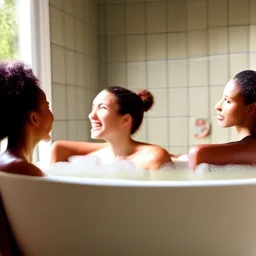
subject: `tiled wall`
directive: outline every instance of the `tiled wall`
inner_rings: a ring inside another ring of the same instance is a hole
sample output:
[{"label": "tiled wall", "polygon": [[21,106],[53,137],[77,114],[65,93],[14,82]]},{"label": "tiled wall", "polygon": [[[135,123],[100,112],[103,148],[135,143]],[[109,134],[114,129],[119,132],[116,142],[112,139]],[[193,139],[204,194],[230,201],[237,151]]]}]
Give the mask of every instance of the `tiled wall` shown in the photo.
[{"label": "tiled wall", "polygon": [[52,88],[53,102],[52,106],[55,119],[52,136],[53,141],[61,139],[74,140],[90,140],[89,131],[88,114],[91,108],[92,99],[99,90],[98,85],[98,73],[97,24],[97,7],[95,1],[91,0],[50,0],[50,20],[51,42],[52,78]]},{"label": "tiled wall", "polygon": [[[152,111],[147,114],[142,128],[136,138],[148,142],[159,144],[173,153],[186,153],[192,145],[200,143],[221,143],[236,140],[237,136],[234,129],[218,128],[214,106],[221,96],[225,83],[238,72],[244,69],[256,69],[256,0],[114,0],[107,0],[98,5],[100,28],[100,81],[103,86],[108,86],[116,84],[133,89],[147,88],[155,95],[156,103]],[[206,118],[211,121],[212,129],[211,136],[200,140],[193,137],[195,118]]]}]

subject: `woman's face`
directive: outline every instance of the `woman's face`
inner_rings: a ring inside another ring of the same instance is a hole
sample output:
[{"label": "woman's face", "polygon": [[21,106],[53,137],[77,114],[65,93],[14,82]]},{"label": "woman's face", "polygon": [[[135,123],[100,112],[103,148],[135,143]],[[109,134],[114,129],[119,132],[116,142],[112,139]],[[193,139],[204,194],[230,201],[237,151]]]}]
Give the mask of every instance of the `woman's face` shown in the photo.
[{"label": "woman's face", "polygon": [[49,108],[49,102],[47,101],[45,93],[42,91],[40,92],[39,101],[39,109],[40,110],[36,111],[37,115],[38,120],[39,118],[39,123],[40,133],[42,136],[42,138],[41,139],[45,141],[49,141],[51,137],[50,136],[50,132],[51,132],[54,119],[54,117],[50,109]]},{"label": "woman's face", "polygon": [[118,133],[122,132],[121,125],[123,118],[118,112],[119,107],[113,94],[105,90],[103,90],[96,96],[93,102],[92,106],[92,110],[89,116],[92,128],[91,131],[91,138],[96,139],[110,140],[110,139],[115,137]]},{"label": "woman's face", "polygon": [[247,107],[247,105],[245,105],[243,96],[239,93],[238,86],[235,80],[231,79],[225,86],[222,99],[216,104],[215,108],[217,111],[217,116],[218,124],[222,127],[229,127],[242,125],[246,117]]}]

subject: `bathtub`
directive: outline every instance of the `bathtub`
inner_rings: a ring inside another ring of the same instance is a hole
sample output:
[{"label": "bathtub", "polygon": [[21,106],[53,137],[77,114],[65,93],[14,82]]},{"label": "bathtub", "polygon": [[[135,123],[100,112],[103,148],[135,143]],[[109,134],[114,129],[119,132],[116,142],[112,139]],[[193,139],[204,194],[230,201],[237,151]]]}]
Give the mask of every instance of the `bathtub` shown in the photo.
[{"label": "bathtub", "polygon": [[203,181],[139,181],[71,178],[57,177],[38,178],[4,173],[0,173],[0,188],[7,215],[17,243],[26,256],[55,256],[106,255],[135,256],[150,255],[205,256],[246,256],[255,255],[256,251],[256,179]]}]

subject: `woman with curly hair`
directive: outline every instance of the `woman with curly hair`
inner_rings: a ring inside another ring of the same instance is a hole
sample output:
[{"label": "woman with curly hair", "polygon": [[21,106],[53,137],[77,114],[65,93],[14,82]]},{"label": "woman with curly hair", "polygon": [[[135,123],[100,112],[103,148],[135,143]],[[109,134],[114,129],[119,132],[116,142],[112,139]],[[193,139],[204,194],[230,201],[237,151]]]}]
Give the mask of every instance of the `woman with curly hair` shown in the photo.
[{"label": "woman with curly hair", "polygon": [[138,130],[142,124],[144,113],[152,107],[154,102],[154,97],[149,91],[145,90],[139,91],[135,93],[123,87],[113,86],[101,91],[95,98],[92,105],[92,110],[89,116],[91,124],[91,138],[104,140],[106,143],[75,142],[71,141],[58,141],[53,143],[51,152],[52,162],[67,161],[70,156],[77,155],[92,155],[98,157],[102,164],[106,164],[111,163],[117,160],[130,160],[136,168],[148,170],[156,170],[166,163],[171,163],[169,153],[164,149],[156,145],[135,141],[132,137]]},{"label": "woman with curly hair", "polygon": [[6,151],[0,155],[0,171],[19,174],[23,174],[35,176],[44,176],[44,173],[32,163],[33,150],[38,143],[43,140],[48,141],[50,138],[49,132],[50,133],[54,119],[53,115],[49,108],[49,104],[46,99],[46,95],[40,87],[39,81],[33,73],[32,69],[28,67],[22,62],[14,62],[10,63],[4,62],[0,62],[0,115],[1,119],[0,132],[0,140],[7,138],[8,142]]}]

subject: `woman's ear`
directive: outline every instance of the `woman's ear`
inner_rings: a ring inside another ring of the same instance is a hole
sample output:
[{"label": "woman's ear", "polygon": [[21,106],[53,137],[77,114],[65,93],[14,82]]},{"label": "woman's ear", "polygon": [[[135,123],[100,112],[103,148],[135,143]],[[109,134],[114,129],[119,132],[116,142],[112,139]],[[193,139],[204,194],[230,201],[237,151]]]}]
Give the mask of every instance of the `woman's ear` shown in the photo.
[{"label": "woman's ear", "polygon": [[37,127],[39,126],[39,122],[38,117],[35,111],[31,111],[29,114],[28,119],[29,123],[33,126]]},{"label": "woman's ear", "polygon": [[126,126],[127,125],[131,123],[132,122],[132,118],[130,114],[125,114],[122,119],[122,120],[121,124]]},{"label": "woman's ear", "polygon": [[256,114],[256,103],[255,102],[248,105],[247,113],[249,117],[250,116],[251,116]]}]

